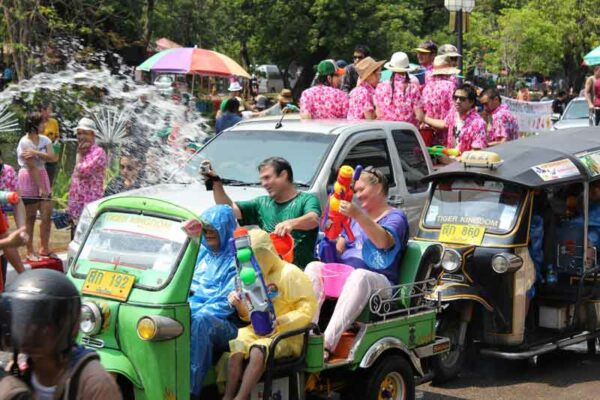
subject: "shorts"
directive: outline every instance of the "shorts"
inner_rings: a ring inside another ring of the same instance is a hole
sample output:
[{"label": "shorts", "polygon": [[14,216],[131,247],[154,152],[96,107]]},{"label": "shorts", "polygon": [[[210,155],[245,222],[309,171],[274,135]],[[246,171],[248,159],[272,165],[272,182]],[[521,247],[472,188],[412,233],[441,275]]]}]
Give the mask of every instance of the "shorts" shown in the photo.
[{"label": "shorts", "polygon": [[[32,204],[40,200],[39,189],[36,185],[34,179],[27,168],[20,168],[18,175],[18,181],[17,186],[25,204]],[[39,169],[42,186],[47,193],[51,193],[51,187],[46,169]],[[31,200],[36,200],[33,202],[29,201]]]}]

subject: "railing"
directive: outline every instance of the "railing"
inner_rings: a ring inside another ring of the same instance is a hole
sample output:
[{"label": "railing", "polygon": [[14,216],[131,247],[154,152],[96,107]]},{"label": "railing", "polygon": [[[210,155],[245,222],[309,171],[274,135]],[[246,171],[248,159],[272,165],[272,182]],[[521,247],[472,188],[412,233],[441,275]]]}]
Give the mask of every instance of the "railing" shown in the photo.
[{"label": "railing", "polygon": [[372,294],[369,301],[370,312],[386,320],[388,318],[412,315],[424,311],[441,310],[441,296],[437,296],[434,301],[434,288],[437,282],[436,278],[412,283],[397,285],[382,289],[375,290]]}]

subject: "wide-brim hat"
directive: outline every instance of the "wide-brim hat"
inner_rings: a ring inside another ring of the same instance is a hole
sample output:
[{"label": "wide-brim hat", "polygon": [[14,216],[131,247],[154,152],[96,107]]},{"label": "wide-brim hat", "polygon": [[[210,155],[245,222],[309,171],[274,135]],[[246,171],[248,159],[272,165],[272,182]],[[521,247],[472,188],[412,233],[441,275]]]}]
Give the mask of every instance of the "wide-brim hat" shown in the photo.
[{"label": "wide-brim hat", "polygon": [[355,68],[358,74],[359,78],[359,83],[366,79],[372,74],[383,66],[387,62],[384,60],[380,61],[376,61],[370,57],[366,57],[356,64]]},{"label": "wide-brim hat", "polygon": [[455,46],[451,44],[443,44],[438,50],[438,55],[442,56],[451,57],[461,57],[461,54],[460,54]]},{"label": "wide-brim hat", "polygon": [[96,124],[91,118],[84,117],[79,120],[79,121],[77,125],[74,129],[74,130],[76,134],[78,130],[83,130],[92,131],[96,134],[98,134],[98,130]]},{"label": "wide-brim hat", "polygon": [[292,91],[289,89],[282,89],[278,97],[278,100],[283,103],[291,103],[293,102],[293,98]]},{"label": "wide-brim hat", "polygon": [[456,75],[460,73],[460,70],[454,66],[450,65],[447,59],[447,55],[439,55],[434,58],[431,75]]},{"label": "wide-brim hat", "polygon": [[232,82],[229,87],[228,90],[230,92],[242,91],[243,89],[241,85],[236,81],[237,82]]},{"label": "wide-brim hat", "polygon": [[411,72],[415,69],[410,66],[409,59],[407,54],[403,52],[395,52],[392,56],[389,62],[384,64],[385,68],[393,72]]}]

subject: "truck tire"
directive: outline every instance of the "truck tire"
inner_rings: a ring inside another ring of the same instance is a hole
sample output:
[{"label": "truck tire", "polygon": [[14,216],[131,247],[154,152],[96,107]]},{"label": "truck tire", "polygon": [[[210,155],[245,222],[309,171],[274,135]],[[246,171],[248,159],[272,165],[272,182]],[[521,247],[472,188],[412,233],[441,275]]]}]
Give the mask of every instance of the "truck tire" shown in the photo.
[{"label": "truck tire", "polygon": [[399,355],[383,355],[374,366],[365,371],[365,379],[364,384],[361,389],[362,395],[356,398],[367,400],[377,400],[381,399],[390,400],[413,400],[415,395],[415,383],[413,370],[405,358]]},{"label": "truck tire", "polygon": [[432,358],[431,362],[434,373],[433,384],[439,384],[444,383],[456,378],[464,366],[466,359],[466,343],[463,348],[459,348],[458,342],[460,322],[458,314],[453,312],[443,314],[436,333],[440,336],[448,337],[450,340],[450,351],[439,355]]}]

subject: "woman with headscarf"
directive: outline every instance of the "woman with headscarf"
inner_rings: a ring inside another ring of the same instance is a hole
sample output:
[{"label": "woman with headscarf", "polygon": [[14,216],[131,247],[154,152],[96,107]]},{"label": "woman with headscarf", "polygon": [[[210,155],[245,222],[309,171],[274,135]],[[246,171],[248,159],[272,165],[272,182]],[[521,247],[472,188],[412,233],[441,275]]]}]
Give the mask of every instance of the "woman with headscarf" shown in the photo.
[{"label": "woman with headscarf", "polygon": [[[269,336],[258,336],[251,325],[240,329],[236,338],[230,341],[231,356],[228,363],[226,390],[223,399],[228,400],[235,398],[245,399],[249,397],[251,391],[256,385],[264,372],[269,347],[275,335],[303,327],[309,324],[316,310],[316,299],[309,279],[298,267],[284,261],[278,256],[269,236],[264,230],[254,229],[249,232],[252,251],[261,269],[277,318],[275,332]],[[276,348],[275,358],[295,356],[299,356],[302,350],[303,338],[301,334],[284,340]],[[248,318],[248,312],[237,293],[233,292],[230,296],[230,302],[237,310],[240,317],[244,319]],[[249,360],[238,391],[238,384],[242,376],[243,359]]]},{"label": "woman with headscarf", "polygon": [[228,303],[228,294],[234,290],[236,273],[235,261],[229,243],[236,225],[236,221],[232,208],[227,205],[216,205],[205,211],[200,218],[203,223],[203,237],[193,277],[191,289],[191,295],[188,300],[191,308],[191,393],[193,397],[200,397],[204,379],[208,370],[213,364],[213,353],[227,350],[229,341],[236,337],[239,324],[234,310]]},{"label": "woman with headscarf", "polygon": [[376,108],[377,118],[381,120],[399,121],[411,123],[418,128],[418,119],[423,113],[422,109],[421,90],[417,83],[412,82],[408,73],[413,70],[410,66],[408,56],[402,52],[397,52],[392,55],[391,60],[385,64],[385,68],[393,72],[389,81],[381,82],[375,90],[374,101]]}]

